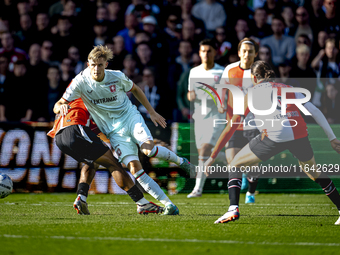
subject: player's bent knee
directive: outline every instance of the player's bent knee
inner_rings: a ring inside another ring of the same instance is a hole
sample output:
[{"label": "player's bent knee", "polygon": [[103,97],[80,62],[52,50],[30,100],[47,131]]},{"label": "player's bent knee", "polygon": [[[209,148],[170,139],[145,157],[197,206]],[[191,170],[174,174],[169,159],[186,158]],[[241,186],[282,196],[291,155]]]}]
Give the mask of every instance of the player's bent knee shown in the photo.
[{"label": "player's bent knee", "polygon": [[122,158],[122,163],[126,165],[127,167],[128,165],[130,169],[133,168],[135,168],[135,164],[132,162],[135,161],[139,162],[139,160],[138,156],[134,155],[128,155]]}]

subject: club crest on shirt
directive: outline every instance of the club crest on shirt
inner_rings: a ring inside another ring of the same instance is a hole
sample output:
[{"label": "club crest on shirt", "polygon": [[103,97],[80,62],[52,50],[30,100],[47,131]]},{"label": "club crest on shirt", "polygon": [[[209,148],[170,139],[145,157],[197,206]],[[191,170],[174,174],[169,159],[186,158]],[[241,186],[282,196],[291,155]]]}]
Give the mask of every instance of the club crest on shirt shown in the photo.
[{"label": "club crest on shirt", "polygon": [[111,85],[110,87],[110,91],[113,93],[116,92],[116,85]]},{"label": "club crest on shirt", "polygon": [[216,83],[220,80],[220,76],[218,75],[214,75],[214,80]]}]

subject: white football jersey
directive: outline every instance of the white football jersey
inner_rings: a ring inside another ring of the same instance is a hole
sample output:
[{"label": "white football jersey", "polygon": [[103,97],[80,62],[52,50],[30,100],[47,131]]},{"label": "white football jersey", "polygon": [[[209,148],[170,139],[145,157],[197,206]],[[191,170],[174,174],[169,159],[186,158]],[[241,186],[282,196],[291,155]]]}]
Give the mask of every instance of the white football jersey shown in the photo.
[{"label": "white football jersey", "polygon": [[63,95],[64,99],[70,102],[78,98],[82,98],[83,102],[101,131],[106,135],[122,125],[129,115],[138,112],[135,106],[131,102],[126,94],[126,93],[132,89],[133,83],[125,74],[120,71],[109,70],[105,70],[105,76],[102,82],[98,82],[92,79],[89,68],[87,68],[77,75],[70,84]]},{"label": "white football jersey", "polygon": [[[215,63],[214,68],[207,70],[204,69],[203,64],[193,68],[190,71],[188,85],[188,91],[195,91],[196,96],[196,100],[194,102],[194,113],[193,118],[197,120],[198,119],[205,119],[210,118],[225,119],[225,114],[219,114],[218,109],[213,100],[204,89],[210,92],[214,96],[216,95],[207,87],[197,82],[206,83],[215,89],[218,93],[221,98],[222,92],[221,94],[221,89],[217,90],[216,85],[220,83],[220,79],[221,79],[224,67]],[[206,99],[206,115],[202,115],[202,99]]]}]

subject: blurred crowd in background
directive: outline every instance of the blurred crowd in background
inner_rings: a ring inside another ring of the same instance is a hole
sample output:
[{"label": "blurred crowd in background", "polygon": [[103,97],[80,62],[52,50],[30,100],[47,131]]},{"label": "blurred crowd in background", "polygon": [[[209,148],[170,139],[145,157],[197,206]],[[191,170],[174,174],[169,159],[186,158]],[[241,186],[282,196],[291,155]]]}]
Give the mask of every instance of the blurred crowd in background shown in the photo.
[{"label": "blurred crowd in background", "polygon": [[[277,81],[308,89],[312,94],[312,102],[322,110],[330,123],[340,123],[340,70],[339,38],[340,34],[340,0],[199,0],[63,0],[1,0],[0,8],[0,122],[11,121],[53,121],[55,116],[52,110],[55,102],[59,100],[71,80],[86,67],[87,55],[95,45],[107,45],[114,53],[114,58],[107,68],[122,71],[143,90],[153,107],[170,122],[189,122],[191,118],[190,107],[187,97],[189,72],[191,68],[200,65],[199,42],[206,38],[214,38],[217,50],[216,63],[224,66],[239,60],[237,49],[238,42],[245,37],[251,37],[260,44],[257,59],[269,61],[278,76]],[[146,109],[131,98],[146,119],[150,118]]]}]

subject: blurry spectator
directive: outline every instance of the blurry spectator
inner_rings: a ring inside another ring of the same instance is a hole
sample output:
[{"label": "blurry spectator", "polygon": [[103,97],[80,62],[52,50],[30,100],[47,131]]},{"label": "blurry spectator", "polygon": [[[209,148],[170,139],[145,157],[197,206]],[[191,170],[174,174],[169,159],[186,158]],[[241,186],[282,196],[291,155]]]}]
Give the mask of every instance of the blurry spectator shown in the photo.
[{"label": "blurry spectator", "polygon": [[29,1],[27,0],[18,0],[17,3],[17,12],[19,16],[26,14],[29,14],[30,10],[30,8]]},{"label": "blurry spectator", "polygon": [[313,100],[313,104],[319,107],[321,106],[321,96],[325,88],[325,84],[331,83],[335,83],[339,76],[340,75],[338,63],[336,62],[337,56],[339,50],[337,49],[335,44],[335,40],[331,38],[326,40],[325,49],[321,49],[319,53],[313,60],[311,64],[312,68],[314,68],[316,72],[317,76],[317,89],[314,95]]},{"label": "blurry spectator", "polygon": [[3,21],[7,20],[6,21],[5,24],[8,28],[9,29],[16,28],[16,27],[18,24],[18,19],[19,17],[17,11],[16,1],[10,0],[3,0],[5,1],[0,1],[0,16]]},{"label": "blurry spectator", "polygon": [[158,35],[154,32],[156,32],[157,20],[152,16],[147,16],[142,19],[143,27],[143,29],[144,31],[149,33],[152,37],[156,37]]},{"label": "blurry spectator", "polygon": [[328,38],[329,38],[328,34],[324,31],[320,31],[317,35],[317,40],[314,40],[312,51],[312,58],[316,57],[319,54],[320,50],[325,48],[325,43]]},{"label": "blurry spectator", "polygon": [[297,47],[302,44],[304,44],[310,48],[312,47],[312,43],[309,37],[307,36],[309,35],[304,34],[300,34],[296,39],[296,45]]},{"label": "blurry spectator", "polygon": [[99,22],[107,21],[108,19],[108,12],[107,8],[103,7],[99,7],[98,9],[97,7],[96,16],[96,21]]},{"label": "blurry spectator", "polygon": [[9,60],[4,56],[0,56],[0,122],[5,121],[6,121],[5,114],[5,106],[3,105],[4,99],[5,101],[4,94],[5,90],[4,85],[5,81],[9,74],[8,68],[9,64]]},{"label": "blurry spectator", "polygon": [[[179,80],[177,84],[177,89],[176,100],[178,108],[180,112],[180,115],[178,114],[174,116],[174,121],[184,122],[188,122],[191,117],[190,116],[190,103],[187,97],[188,89],[188,82],[190,71],[190,70],[187,71],[182,73]],[[193,66],[191,67],[195,67],[201,64],[201,60],[198,54],[199,53],[194,53],[192,57],[193,61]]]},{"label": "blurry spectator", "polygon": [[117,70],[122,70],[123,68],[123,61],[128,52],[125,48],[124,40],[122,36],[115,36],[113,39],[113,44],[114,42],[113,48],[114,48],[113,52],[114,56],[113,59],[109,65],[110,65],[110,69]]},{"label": "blurry spectator", "polygon": [[293,37],[287,36],[283,34],[284,32],[284,23],[283,19],[279,16],[275,16],[274,18],[273,16],[271,28],[272,28],[274,34],[271,36],[265,37],[265,38],[261,40],[261,45],[268,45],[271,49],[273,56],[273,63],[276,67],[277,66],[281,63],[285,62],[285,60],[291,60],[292,58],[295,54],[295,42]]},{"label": "blurry spectator", "polygon": [[202,1],[195,4],[192,9],[192,15],[198,19],[204,20],[203,21],[208,32],[213,33],[217,27],[225,25],[226,20],[227,16],[222,5],[218,2],[215,0],[202,0]]},{"label": "blurry spectator", "polygon": [[41,12],[37,14],[35,24],[36,22],[36,30],[32,36],[34,37],[34,41],[37,43],[41,44],[44,40],[49,39],[51,39],[52,35],[50,31],[49,22],[50,22],[48,14],[43,12]]},{"label": "blurry spectator", "polygon": [[314,37],[315,35],[315,38],[319,31],[323,29],[322,24],[322,19],[323,21],[325,17],[325,13],[322,8],[323,4],[323,0],[312,0],[310,1],[305,1],[304,7],[308,10],[310,24],[313,29]]},{"label": "blurry spectator", "polygon": [[18,48],[14,47],[14,39],[11,33],[9,32],[5,32],[1,34],[1,40],[2,48],[0,48],[0,56],[4,56],[10,60],[9,66],[9,70],[13,72],[13,63],[17,62],[18,61],[27,60],[27,56],[26,52]]},{"label": "blurry spectator", "polygon": [[81,9],[77,9],[77,6],[75,1],[71,0],[66,0],[66,3],[65,3],[63,11],[61,13],[62,16],[74,17],[78,15],[78,11]]},{"label": "blurry spectator", "polygon": [[63,59],[63,58],[67,56],[67,51],[70,46],[74,45],[77,41],[75,37],[71,32],[72,24],[70,18],[66,16],[59,16],[57,23],[57,24],[54,28],[55,35],[53,37],[53,42],[57,42],[59,46],[54,48],[54,52],[56,57],[59,61]]},{"label": "blurry spectator", "polygon": [[330,124],[340,123],[340,113],[339,115],[340,109],[340,105],[339,88],[336,87],[335,84],[329,83],[325,86],[325,92],[323,96],[322,105],[322,111],[325,116],[327,120]]},{"label": "blurry spectator", "polygon": [[16,33],[16,37],[19,39],[20,43],[20,47],[26,51],[28,51],[29,44],[30,46],[31,44],[33,39],[32,36],[33,32],[32,21],[30,15],[26,14],[24,14],[20,16],[20,27],[18,31]]},{"label": "blurry spectator", "polygon": [[272,20],[274,16],[278,16],[281,15],[282,7],[281,2],[277,0],[266,0],[263,6],[268,16],[267,19],[267,23],[270,24],[272,23]]},{"label": "blurry spectator", "polygon": [[188,20],[192,20],[194,22],[195,28],[195,34],[199,36],[200,38],[204,38],[205,36],[205,25],[203,21],[199,18],[194,17],[192,14],[193,0],[181,0],[180,6],[181,8],[181,17],[182,21]]},{"label": "blurry spectator", "polygon": [[108,25],[106,21],[96,21],[94,25],[93,24],[94,39],[92,42],[92,45],[96,46],[100,45],[104,45],[108,37],[107,33],[108,29]]},{"label": "blurry spectator", "polygon": [[[30,82],[27,76],[26,60],[19,60],[14,63],[13,73],[8,76],[5,81],[4,86],[4,101],[0,103],[3,104],[4,116],[2,121],[30,121],[33,113],[31,102],[32,102],[32,97],[35,92],[33,93],[34,87],[28,86],[28,84],[35,84]],[[20,102],[20,107],[18,107],[18,102]],[[13,95],[15,95],[15,99],[13,99]]]},{"label": "blurry spectator", "polygon": [[74,67],[71,59],[67,58],[64,58],[61,63],[60,67],[61,73],[61,78],[60,83],[62,91],[63,90],[65,90],[72,80],[75,75],[74,72]]},{"label": "blurry spectator", "polygon": [[172,63],[170,63],[168,70],[168,83],[170,87],[169,95],[172,99],[176,97],[176,91],[177,83],[182,73],[190,70],[193,64],[192,59],[192,47],[190,42],[188,41],[181,41],[179,46],[179,50],[180,54]]},{"label": "blurry spectator", "polygon": [[302,44],[298,46],[297,47],[296,51],[297,63],[292,65],[292,69],[290,73],[291,77],[296,78],[298,78],[298,86],[306,89],[310,91],[311,93],[312,99],[316,86],[316,75],[313,69],[311,68],[309,59],[310,57],[310,49],[307,45],[303,44]]},{"label": "blurry spectator", "polygon": [[[143,91],[146,97],[150,103],[152,107],[164,117],[168,119],[171,114],[172,109],[164,102],[168,99],[166,98],[162,92],[162,88],[156,85],[155,71],[154,69],[150,67],[146,67],[143,71],[143,79],[141,83],[137,84]],[[148,112],[144,106],[135,100],[133,100],[137,105],[138,109],[143,117],[147,120],[151,120]],[[164,106],[166,105],[167,107],[162,107],[161,102]]]},{"label": "blurry spectator", "polygon": [[47,96],[47,102],[48,104],[46,108],[48,109],[48,121],[53,121],[55,117],[55,115],[53,111],[54,104],[60,99],[63,94],[65,90],[65,88],[61,85],[60,78],[60,71],[58,67],[59,66],[51,66],[48,68],[47,77],[48,81]]},{"label": "blurry spectator", "polygon": [[236,37],[234,37],[234,39],[231,43],[234,45],[238,45],[239,41],[240,41],[244,38],[249,36],[249,27],[247,21],[243,19],[238,19],[236,22],[235,29],[236,33]]},{"label": "blurry spectator", "polygon": [[279,78],[275,79],[275,81],[280,83],[289,84],[290,86],[297,87],[299,86],[298,80],[292,77],[290,73],[292,69],[292,65],[291,61],[287,60],[285,60],[285,61],[279,64],[278,68],[279,74]]},{"label": "blurry spectator", "polygon": [[137,67],[142,74],[145,67],[147,67],[151,66],[155,67],[156,64],[154,60],[153,61],[152,51],[150,47],[149,43],[143,42],[137,46],[136,50],[138,58]]},{"label": "blurry spectator", "polygon": [[325,49],[320,50],[319,54],[316,56],[312,62],[312,68],[314,68],[317,72],[318,77],[327,78],[332,79],[332,83],[335,83],[335,81],[339,76],[340,75],[337,60],[337,55],[339,51],[336,47],[335,40],[336,39],[330,38],[326,40]]},{"label": "blurry spectator", "polygon": [[192,47],[194,52],[198,52],[199,48],[199,43],[201,40],[201,38],[195,33],[196,27],[195,29],[195,24],[193,20],[187,19],[189,20],[184,20],[182,24],[182,40],[188,41],[191,42]]},{"label": "blurry spectator", "polygon": [[279,77],[279,73],[278,70],[273,63],[272,59],[272,55],[271,48],[267,45],[262,45],[259,47],[258,58],[260,60],[262,60],[267,62],[271,66],[275,73],[277,77]]},{"label": "blurry spectator", "polygon": [[47,73],[48,65],[41,60],[41,47],[40,45],[35,43],[30,46],[29,51],[29,62],[27,68],[27,73],[31,78],[35,80],[37,88],[38,87],[45,82],[45,81]]},{"label": "blurry spectator", "polygon": [[61,15],[62,11],[63,12],[65,4],[66,4],[67,0],[62,0],[58,1],[52,5],[50,7],[48,13],[50,18],[51,18],[56,15]]},{"label": "blurry spectator", "polygon": [[227,41],[227,37],[226,30],[224,27],[217,27],[215,33],[215,38],[217,45],[217,49],[215,58],[215,62],[223,66],[225,66],[228,62],[228,52],[229,54],[232,47],[232,45],[231,43]]},{"label": "blurry spectator", "polygon": [[265,37],[272,35],[271,25],[267,24],[267,14],[264,8],[258,8],[255,10],[254,17],[254,22],[250,23],[252,24],[250,29],[251,33],[253,39],[259,43],[260,41],[260,39],[262,39]]},{"label": "blurry spectator", "polygon": [[136,61],[131,54],[129,54],[125,56],[123,63],[124,68],[123,68],[122,72],[130,79],[136,84],[140,83],[142,81],[142,77],[139,73],[139,71],[136,67],[137,62]]},{"label": "blurry spectator", "polygon": [[312,44],[313,42],[313,32],[312,28],[309,23],[309,15],[307,11],[304,7],[298,7],[296,11],[296,19],[298,22],[298,26],[295,35],[295,40],[297,44],[298,38],[301,34],[304,34],[308,36],[308,37]]},{"label": "blurry spectator", "polygon": [[231,28],[235,26],[236,22],[238,19],[249,20],[253,19],[254,12],[248,7],[247,0],[237,0],[233,1],[225,1],[224,4],[224,8],[226,12],[228,18],[227,20],[227,24],[228,28]]},{"label": "blurry spectator", "polygon": [[330,36],[331,37],[335,38],[339,33],[340,31],[340,21],[339,17],[337,18],[336,19],[337,13],[337,4],[339,4],[339,1],[337,0],[324,0],[323,5],[325,9],[325,18],[322,22],[324,26],[324,29]]},{"label": "blurry spectator", "polygon": [[74,67],[74,71],[76,75],[82,71],[82,70],[86,68],[86,64],[85,63],[81,61],[80,56],[79,49],[77,47],[73,46],[71,46],[68,50],[68,58],[72,60],[72,64]]},{"label": "blurry spectator", "polygon": [[290,36],[294,36],[297,27],[295,23],[295,18],[293,9],[289,6],[284,6],[282,11],[281,15],[283,18],[285,23],[285,27],[284,34]]},{"label": "blurry spectator", "polygon": [[141,31],[137,33],[135,37],[135,41],[136,45],[137,45],[142,42],[149,42],[151,41],[151,37],[150,34],[144,31]]},{"label": "blurry spectator", "polygon": [[116,35],[118,31],[124,29],[124,25],[122,21],[124,20],[124,14],[122,11],[121,5],[119,0],[110,0],[107,6],[108,14],[109,27],[109,31],[111,35]]},{"label": "blurry spectator", "polygon": [[127,8],[125,14],[126,16],[132,14],[136,16],[138,21],[138,22],[142,22],[142,18],[149,15],[156,16],[160,13],[160,10],[158,6],[154,4],[149,5],[148,3],[147,5],[147,1],[141,0],[132,0],[132,2]]},{"label": "blurry spectator", "polygon": [[138,29],[138,24],[137,19],[134,14],[130,14],[125,17],[125,29],[122,30],[117,33],[117,35],[119,35],[123,37],[125,45],[125,49],[130,53],[133,53],[134,41],[136,33]]},{"label": "blurry spectator", "polygon": [[164,39],[167,43],[169,51],[168,55],[171,57],[171,56],[178,55],[178,51],[179,41],[181,37],[181,31],[182,25],[178,22],[180,22],[178,17],[174,14],[170,13],[166,21],[166,26],[164,29],[164,34],[163,32]]},{"label": "blurry spectator", "polygon": [[52,41],[48,40],[44,40],[41,47],[41,60],[45,63],[51,66],[52,65],[57,65],[61,64],[59,62],[52,59],[53,53],[53,45]]},{"label": "blurry spectator", "polygon": [[297,62],[293,67],[291,72],[291,76],[293,77],[300,78],[316,78],[316,74],[315,73],[309,64],[310,60],[310,48],[305,44],[299,44],[301,45],[297,46],[296,52]]}]

